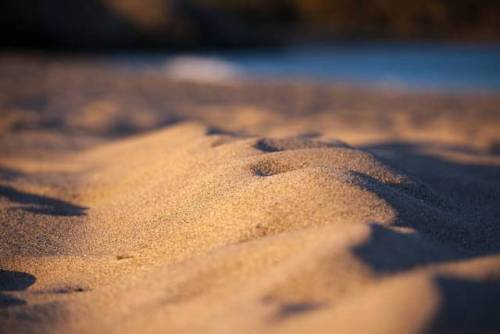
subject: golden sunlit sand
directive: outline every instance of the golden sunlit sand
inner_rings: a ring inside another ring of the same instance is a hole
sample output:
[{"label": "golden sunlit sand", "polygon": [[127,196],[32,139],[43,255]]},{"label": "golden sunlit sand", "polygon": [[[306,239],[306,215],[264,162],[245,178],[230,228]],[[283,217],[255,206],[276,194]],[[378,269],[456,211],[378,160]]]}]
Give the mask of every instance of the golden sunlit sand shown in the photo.
[{"label": "golden sunlit sand", "polygon": [[0,276],[0,332],[39,333],[345,333],[490,332],[500,329],[500,155],[500,97],[484,94],[462,96],[296,83],[238,83],[223,85],[173,82],[157,74],[130,74],[91,66],[35,65],[30,69],[11,61],[2,68],[2,129],[0,161]]}]

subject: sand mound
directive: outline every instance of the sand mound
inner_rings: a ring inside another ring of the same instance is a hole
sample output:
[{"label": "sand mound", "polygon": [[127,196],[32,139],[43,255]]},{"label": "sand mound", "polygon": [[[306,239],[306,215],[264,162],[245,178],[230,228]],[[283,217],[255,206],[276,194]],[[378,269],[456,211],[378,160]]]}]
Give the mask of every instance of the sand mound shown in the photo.
[{"label": "sand mound", "polygon": [[[322,136],[276,138],[241,136],[192,122],[176,124],[164,130],[96,146],[75,155],[63,156],[38,167],[37,178],[27,172],[12,175],[0,192],[2,231],[0,235],[1,268],[0,277],[1,330],[7,332],[206,332],[359,332],[392,333],[473,329],[485,332],[499,327],[495,311],[500,301],[499,256],[487,256],[498,250],[498,232],[490,228],[488,233],[473,228],[495,211],[476,216],[476,221],[464,216],[459,203],[415,177],[387,165],[371,153]],[[465,311],[470,318],[459,318]]]},{"label": "sand mound", "polygon": [[17,57],[0,58],[0,333],[225,333],[332,333],[499,332],[500,283],[500,153],[500,96],[492,94],[458,95],[380,90],[298,82],[247,82],[211,84],[169,80],[163,71],[121,71],[99,63],[80,60]]}]

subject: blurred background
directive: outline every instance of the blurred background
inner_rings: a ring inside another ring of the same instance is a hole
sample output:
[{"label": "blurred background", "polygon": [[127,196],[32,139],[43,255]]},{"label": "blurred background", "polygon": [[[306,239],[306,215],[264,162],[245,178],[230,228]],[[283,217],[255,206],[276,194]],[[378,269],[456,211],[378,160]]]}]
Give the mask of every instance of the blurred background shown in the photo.
[{"label": "blurred background", "polygon": [[[2,139],[2,133],[16,155],[23,140],[30,154],[35,154],[41,146],[75,145],[75,134],[93,142],[96,136],[121,136],[162,127],[181,120],[196,119],[215,126],[226,125],[233,131],[252,131],[255,127],[272,129],[275,123],[293,124],[292,117],[309,117],[313,114],[328,115],[329,120],[307,121],[316,131],[336,131],[331,135],[337,135],[343,125],[349,134],[355,127],[364,133],[380,127],[382,133],[397,132],[401,122],[418,132],[431,127],[436,134],[453,133],[469,138],[473,133],[467,129],[472,122],[477,125],[476,134],[495,133],[498,122],[489,118],[499,116],[500,68],[500,0],[121,0],[0,0],[0,146],[9,147]],[[59,136],[71,134],[71,140],[35,140],[22,134],[40,129]],[[449,120],[467,116],[466,129]]]},{"label": "blurred background", "polygon": [[0,6],[0,20],[2,39],[2,46],[51,49],[93,50],[116,48],[134,49],[139,48],[198,48],[268,46],[316,42],[330,43],[334,40],[417,40],[500,41],[500,0],[417,0],[402,1],[394,0],[2,0]]},{"label": "blurred background", "polygon": [[178,78],[222,79],[233,78],[238,74],[269,75],[276,77],[302,77],[333,81],[417,87],[493,90],[500,88],[500,0],[196,0],[195,0],[1,0],[0,5],[0,49],[10,52],[22,50],[64,53],[97,53],[110,56],[113,62],[128,66],[156,66],[171,62],[167,71]]}]

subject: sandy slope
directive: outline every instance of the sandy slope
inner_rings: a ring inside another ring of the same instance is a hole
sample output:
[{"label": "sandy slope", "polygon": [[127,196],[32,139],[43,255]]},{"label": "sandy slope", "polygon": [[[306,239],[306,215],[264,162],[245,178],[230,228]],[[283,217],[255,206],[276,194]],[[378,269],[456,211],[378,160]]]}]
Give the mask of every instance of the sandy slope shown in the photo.
[{"label": "sandy slope", "polygon": [[[345,333],[500,332],[500,205],[500,161],[498,149],[500,121],[492,109],[499,107],[497,97],[465,97],[450,101],[448,96],[385,95],[381,92],[366,92],[367,97],[396,110],[404,101],[410,105],[425,96],[434,107],[432,117],[427,108],[398,113],[383,128],[377,124],[389,111],[355,112],[284,113],[217,104],[210,109],[202,99],[184,114],[197,121],[184,121],[138,135],[110,140],[106,136],[106,110],[115,116],[130,112],[126,110],[115,111],[110,105],[124,103],[130,95],[122,93],[109,97],[109,106],[72,113],[66,124],[44,129],[47,111],[34,120],[18,110],[9,111],[20,127],[4,117],[0,179],[0,332],[117,333],[193,333],[197,332],[232,333],[330,332]],[[195,95],[205,88],[212,95],[212,86],[178,86],[165,81],[165,86]],[[337,88],[349,103],[364,91]],[[294,87],[302,97],[326,88]],[[256,106],[267,93],[252,86]],[[464,113],[454,114],[442,110],[450,103]],[[219,92],[240,92],[238,88],[218,87]],[[275,86],[277,93],[292,90],[287,86]],[[81,84],[89,91],[99,86],[99,79],[95,85]],[[152,77],[151,86],[150,93],[159,87]],[[132,118],[132,124],[145,124]]]}]

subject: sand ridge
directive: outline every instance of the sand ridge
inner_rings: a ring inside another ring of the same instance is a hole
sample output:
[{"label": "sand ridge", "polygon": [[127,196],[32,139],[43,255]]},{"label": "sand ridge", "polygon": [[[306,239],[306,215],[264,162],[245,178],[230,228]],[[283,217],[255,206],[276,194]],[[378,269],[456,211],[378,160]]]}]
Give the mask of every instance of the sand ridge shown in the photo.
[{"label": "sand ridge", "polygon": [[499,331],[500,283],[500,180],[498,96],[456,96],[289,83],[267,84],[248,83],[223,86],[172,82],[155,74],[118,72],[92,65],[53,64],[16,67],[0,58],[2,116],[0,142],[0,333],[202,333],[300,333],[323,332],[356,333],[490,333]]},{"label": "sand ridge", "polygon": [[[2,234],[2,275],[29,275],[37,278],[36,284],[24,291],[4,287],[5,297],[25,301],[2,312],[4,330],[36,331],[111,332],[287,332],[323,331],[332,328],[342,332],[365,332],[364,321],[376,332],[417,332],[428,329],[429,322],[440,328],[440,318],[436,318],[442,299],[439,280],[476,281],[479,272],[489,279],[497,278],[500,258],[494,256],[472,270],[456,269],[465,261],[473,262],[483,247],[474,247],[477,238],[453,208],[453,203],[423,183],[388,165],[375,155],[335,140],[302,137],[278,138],[244,136],[215,132],[201,123],[189,122],[177,124],[156,132],[97,146],[67,158],[66,164],[80,166],[71,176],[76,180],[71,202],[23,195],[12,186],[4,186],[2,220],[6,224]],[[39,316],[22,322],[17,321],[25,313]],[[36,226],[19,229],[27,221]],[[68,196],[68,190],[60,189],[58,194]],[[12,208],[14,200],[23,204]]]}]

